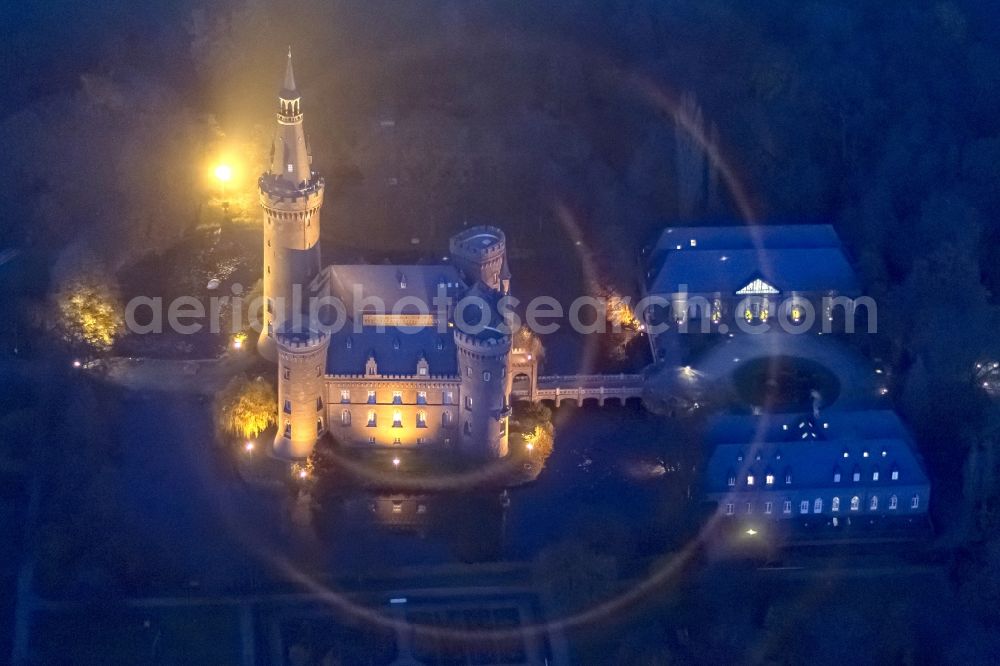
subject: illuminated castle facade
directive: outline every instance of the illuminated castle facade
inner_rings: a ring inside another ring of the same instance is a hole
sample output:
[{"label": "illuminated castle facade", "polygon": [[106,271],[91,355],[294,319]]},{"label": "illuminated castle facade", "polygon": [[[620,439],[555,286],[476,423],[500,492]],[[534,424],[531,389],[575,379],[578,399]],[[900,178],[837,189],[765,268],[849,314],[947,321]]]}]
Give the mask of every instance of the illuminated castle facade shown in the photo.
[{"label": "illuminated castle facade", "polygon": [[[507,456],[512,363],[519,368],[532,365],[532,355],[514,348],[498,303],[510,290],[505,235],[500,229],[482,226],[464,229],[450,240],[448,263],[407,265],[363,264],[321,266],[319,217],[324,195],[324,179],[313,171],[304,132],[302,110],[289,55],[283,87],[279,95],[278,123],[268,171],[258,179],[264,230],[263,293],[266,311],[258,348],[262,355],[277,363],[278,406],[274,456],[294,461],[310,455],[318,438],[328,433],[344,445],[375,447],[443,447],[480,459]],[[310,312],[310,301],[327,304]]]}]

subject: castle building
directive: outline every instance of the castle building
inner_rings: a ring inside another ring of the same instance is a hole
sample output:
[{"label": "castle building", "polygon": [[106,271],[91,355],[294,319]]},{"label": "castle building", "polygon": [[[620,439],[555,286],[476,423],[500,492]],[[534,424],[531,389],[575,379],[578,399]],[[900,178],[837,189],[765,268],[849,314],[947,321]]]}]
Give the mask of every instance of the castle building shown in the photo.
[{"label": "castle building", "polygon": [[281,459],[296,460],[309,456],[318,438],[328,433],[343,445],[369,447],[439,447],[484,460],[507,456],[512,364],[536,377],[536,362],[528,352],[515,349],[500,303],[511,287],[505,236],[499,228],[480,226],[463,229],[450,240],[448,261],[438,264],[388,265],[349,264],[321,266],[319,250],[319,219],[324,187],[323,178],[313,171],[302,124],[301,98],[296,88],[289,53],[269,171],[258,179],[264,221],[264,295],[267,310],[258,350],[278,365],[277,431],[272,452]]}]

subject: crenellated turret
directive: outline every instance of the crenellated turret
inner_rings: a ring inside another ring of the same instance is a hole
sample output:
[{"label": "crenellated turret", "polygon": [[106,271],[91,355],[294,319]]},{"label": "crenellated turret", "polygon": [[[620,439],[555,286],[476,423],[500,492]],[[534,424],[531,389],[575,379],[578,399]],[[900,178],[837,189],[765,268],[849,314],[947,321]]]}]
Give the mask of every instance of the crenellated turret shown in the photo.
[{"label": "crenellated turret", "polygon": [[481,283],[466,296],[469,304],[466,308],[460,304],[457,314],[471,324],[455,321],[454,336],[457,350],[462,402],[460,413],[461,450],[469,456],[481,458],[501,458],[508,454],[508,423],[510,412],[511,377],[509,372],[512,338],[497,307],[499,292],[488,289]]},{"label": "crenellated turret", "polygon": [[464,230],[450,238],[450,252],[453,263],[462,273],[470,286],[480,281],[492,290],[507,293],[509,287],[510,275],[506,260],[506,240],[503,231],[495,227],[485,226],[475,226]]},{"label": "crenellated turret", "polygon": [[276,457],[288,460],[301,460],[310,455],[317,440],[327,430],[324,394],[326,361],[330,338],[326,333],[312,329],[307,326],[296,328],[289,325],[281,328],[275,335],[278,364],[278,428],[272,450]]}]

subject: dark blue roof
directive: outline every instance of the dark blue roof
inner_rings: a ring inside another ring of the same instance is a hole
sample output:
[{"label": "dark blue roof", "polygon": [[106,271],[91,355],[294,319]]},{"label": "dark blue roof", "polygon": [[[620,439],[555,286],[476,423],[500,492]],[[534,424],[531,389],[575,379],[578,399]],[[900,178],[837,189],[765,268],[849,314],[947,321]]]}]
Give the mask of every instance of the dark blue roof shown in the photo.
[{"label": "dark blue roof", "polygon": [[756,278],[762,279],[782,292],[836,292],[847,295],[859,294],[856,277],[838,237],[831,225],[773,225],[769,226],[675,227],[664,230],[652,254],[648,292],[658,294],[677,293],[684,284],[688,292],[733,294]]},{"label": "dark blue roof", "polygon": [[[748,473],[757,479],[756,487],[763,486],[765,475],[775,474],[778,485],[782,485],[786,474],[791,474],[793,487],[828,488],[849,487],[854,471],[859,471],[866,485],[927,486],[927,478],[906,430],[896,414],[886,409],[822,414],[818,417],[768,414],[759,416],[729,415],[718,417],[710,428],[707,439],[714,449],[706,467],[705,478],[706,489],[708,493],[728,492],[728,478],[736,476],[738,488],[746,489],[745,482]],[[841,484],[834,484],[834,474],[841,472]],[[899,472],[899,480],[890,479],[893,468]],[[873,471],[879,471],[879,481],[872,482]]]},{"label": "dark blue roof", "polygon": [[427,360],[430,375],[458,376],[457,355],[451,330],[441,334],[433,327],[427,327],[414,331],[413,327],[404,330],[394,327],[386,327],[381,333],[376,327],[364,327],[361,333],[354,333],[349,323],[344,329],[332,334],[327,359],[327,374],[340,375],[364,375],[366,361],[370,354],[374,355],[380,375],[416,375],[418,362],[422,356]]}]

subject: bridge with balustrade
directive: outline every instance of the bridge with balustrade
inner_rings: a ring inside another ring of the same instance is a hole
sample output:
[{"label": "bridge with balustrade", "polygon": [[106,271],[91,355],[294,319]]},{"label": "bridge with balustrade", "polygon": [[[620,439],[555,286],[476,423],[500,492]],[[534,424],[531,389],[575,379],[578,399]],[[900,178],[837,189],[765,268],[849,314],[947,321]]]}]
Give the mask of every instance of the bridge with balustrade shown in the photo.
[{"label": "bridge with balustrade", "polygon": [[587,400],[595,400],[601,407],[609,400],[616,400],[623,404],[629,399],[641,399],[643,394],[644,377],[639,374],[608,374],[604,375],[558,375],[538,377],[537,385],[533,386],[528,382],[515,380],[512,392],[512,398],[534,402],[551,401],[556,407],[569,400],[580,406]]}]

